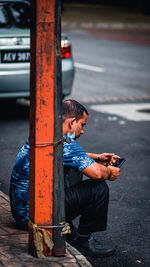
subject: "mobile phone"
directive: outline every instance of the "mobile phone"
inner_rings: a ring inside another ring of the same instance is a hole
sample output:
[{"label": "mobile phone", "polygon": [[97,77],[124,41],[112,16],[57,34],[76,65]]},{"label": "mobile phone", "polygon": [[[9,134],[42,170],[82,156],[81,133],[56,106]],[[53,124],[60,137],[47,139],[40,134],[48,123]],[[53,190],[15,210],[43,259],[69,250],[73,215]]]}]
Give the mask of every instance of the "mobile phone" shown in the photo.
[{"label": "mobile phone", "polygon": [[121,159],[116,159],[115,163],[113,163],[113,166],[116,167],[120,168],[126,160],[125,158],[119,158]]}]

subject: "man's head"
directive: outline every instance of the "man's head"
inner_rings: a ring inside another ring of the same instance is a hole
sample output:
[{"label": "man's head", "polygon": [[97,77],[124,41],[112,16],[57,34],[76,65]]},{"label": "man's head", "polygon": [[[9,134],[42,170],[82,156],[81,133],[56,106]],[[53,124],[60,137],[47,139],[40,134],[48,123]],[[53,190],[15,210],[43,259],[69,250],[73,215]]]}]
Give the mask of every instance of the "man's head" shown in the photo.
[{"label": "man's head", "polygon": [[75,134],[75,138],[78,138],[81,134],[85,133],[83,131],[84,124],[85,126],[86,124],[88,112],[85,107],[78,102],[74,100],[64,100],[63,103],[63,117],[62,115],[63,121],[63,132],[66,136],[68,132],[70,135]]}]

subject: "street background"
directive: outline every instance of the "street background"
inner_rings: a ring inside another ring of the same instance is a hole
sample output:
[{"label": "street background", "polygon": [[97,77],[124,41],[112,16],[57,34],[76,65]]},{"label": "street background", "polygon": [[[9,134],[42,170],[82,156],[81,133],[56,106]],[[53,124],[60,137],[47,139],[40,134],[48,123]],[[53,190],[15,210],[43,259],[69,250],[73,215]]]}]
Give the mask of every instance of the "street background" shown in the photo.
[{"label": "street background", "polygon": [[[149,252],[150,236],[149,226],[150,224],[150,165],[150,86],[150,18],[136,12],[134,13],[126,9],[113,9],[109,7],[74,4],[64,4],[64,9],[62,17],[62,29],[69,36],[72,43],[73,54],[76,68],[76,71],[71,98],[81,101],[87,108],[89,112],[88,124],[85,128],[85,134],[80,138],[79,143],[84,147],[85,151],[99,153],[104,152],[113,152],[126,158],[126,163],[122,166],[119,179],[114,182],[108,182],[110,190],[110,200],[108,222],[108,228],[106,232],[100,233],[96,233],[96,238],[109,245],[116,246],[116,254],[112,257],[101,259],[91,257],[87,257],[93,266],[112,267],[119,267],[150,266],[150,256]],[[16,156],[20,148],[24,143],[29,134],[29,105],[28,101],[21,100],[16,103],[1,101],[0,106],[0,155],[1,159],[0,164],[0,189],[8,195],[9,189],[9,181],[12,168]]]}]

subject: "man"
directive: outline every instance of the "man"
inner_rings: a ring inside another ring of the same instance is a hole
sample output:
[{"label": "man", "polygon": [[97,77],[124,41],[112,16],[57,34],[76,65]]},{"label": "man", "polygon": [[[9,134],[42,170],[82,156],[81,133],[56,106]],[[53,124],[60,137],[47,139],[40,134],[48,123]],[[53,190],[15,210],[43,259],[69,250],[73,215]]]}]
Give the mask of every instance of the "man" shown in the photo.
[{"label": "man", "polygon": [[[84,133],[83,128],[86,125],[88,113],[86,109],[81,104],[74,100],[65,100],[63,103],[63,134],[65,139],[63,152],[64,160],[65,195],[65,205],[66,221],[70,223],[72,227],[73,233],[70,239],[74,246],[85,249],[88,254],[101,257],[111,255],[114,253],[114,249],[104,246],[92,238],[91,233],[98,231],[102,231],[106,229],[109,192],[108,187],[105,181],[108,180],[113,181],[118,177],[120,169],[112,166],[112,164],[119,156],[109,153],[97,154],[89,153],[85,153],[79,144],[75,141],[80,135]],[[10,201],[12,214],[19,226],[27,227],[29,216],[29,150],[30,148],[28,139],[26,143],[21,149],[16,159],[11,176],[10,191]],[[81,215],[79,225],[76,233],[71,221],[79,215]],[[82,181],[83,174],[89,177],[90,179]]]}]

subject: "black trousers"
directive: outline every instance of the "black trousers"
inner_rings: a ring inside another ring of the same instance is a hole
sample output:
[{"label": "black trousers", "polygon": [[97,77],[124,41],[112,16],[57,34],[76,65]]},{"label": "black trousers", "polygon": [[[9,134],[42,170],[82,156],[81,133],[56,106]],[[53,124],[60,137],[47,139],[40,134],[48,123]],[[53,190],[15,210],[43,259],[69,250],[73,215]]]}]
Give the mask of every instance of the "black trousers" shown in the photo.
[{"label": "black trousers", "polygon": [[97,181],[95,180],[89,179],[84,181],[83,181],[69,188],[66,188],[65,193],[65,208],[66,220],[68,223],[72,223],[72,220],[78,216],[81,215],[80,217],[78,231],[79,233],[84,235],[86,234],[90,234],[97,231],[102,231],[106,229],[107,221],[108,206],[109,196],[109,190],[107,184],[104,182]]}]

